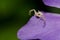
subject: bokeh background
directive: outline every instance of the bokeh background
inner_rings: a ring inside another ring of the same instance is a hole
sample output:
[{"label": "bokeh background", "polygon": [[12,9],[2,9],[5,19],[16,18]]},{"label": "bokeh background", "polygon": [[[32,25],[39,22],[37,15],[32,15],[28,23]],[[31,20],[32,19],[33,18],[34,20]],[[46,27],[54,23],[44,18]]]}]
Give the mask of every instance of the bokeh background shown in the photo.
[{"label": "bokeh background", "polygon": [[[31,16],[27,15],[29,14],[29,10],[32,9],[34,9],[42,11],[43,10],[44,11],[48,11],[48,7],[47,9],[46,7],[43,3],[42,0],[0,0],[0,40],[18,40],[17,35],[17,31],[25,24],[26,24]],[[51,9],[50,8],[50,10],[51,10]]]},{"label": "bokeh background", "polygon": [[32,8],[37,9],[38,8],[36,4],[37,4],[36,0],[0,0],[0,40],[18,40],[17,37],[17,33],[18,29],[20,29],[25,23],[26,25],[26,23],[31,16],[27,15],[30,13],[28,13],[30,9],[34,9]]}]

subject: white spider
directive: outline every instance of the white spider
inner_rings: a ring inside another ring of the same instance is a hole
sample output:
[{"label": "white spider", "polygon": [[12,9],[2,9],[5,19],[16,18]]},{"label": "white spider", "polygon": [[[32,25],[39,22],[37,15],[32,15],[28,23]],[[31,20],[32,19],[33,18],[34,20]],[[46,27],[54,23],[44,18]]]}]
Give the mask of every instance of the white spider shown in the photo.
[{"label": "white spider", "polygon": [[43,13],[38,10],[38,11],[37,13],[35,9],[33,9],[29,11],[29,15],[31,15],[31,13],[33,10],[35,14],[34,15],[39,18],[42,18],[44,22],[44,27],[46,25],[46,21],[44,16]]},{"label": "white spider", "polygon": [[31,15],[31,12],[34,11],[35,15],[34,13],[35,16],[40,18],[40,17],[45,20],[45,18],[43,14],[43,13],[38,10],[38,11],[37,13],[35,9],[33,9],[29,11],[29,15]]}]

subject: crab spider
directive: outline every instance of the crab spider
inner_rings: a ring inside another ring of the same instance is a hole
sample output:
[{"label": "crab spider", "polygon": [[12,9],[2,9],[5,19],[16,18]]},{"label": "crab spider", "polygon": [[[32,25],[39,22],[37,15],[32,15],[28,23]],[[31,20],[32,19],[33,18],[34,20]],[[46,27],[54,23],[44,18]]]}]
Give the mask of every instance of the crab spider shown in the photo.
[{"label": "crab spider", "polygon": [[46,21],[44,16],[43,13],[38,10],[38,12],[34,9],[33,9],[29,11],[29,15],[31,15],[31,12],[34,11],[34,15],[38,18],[41,18],[44,22],[44,27],[46,25]]}]

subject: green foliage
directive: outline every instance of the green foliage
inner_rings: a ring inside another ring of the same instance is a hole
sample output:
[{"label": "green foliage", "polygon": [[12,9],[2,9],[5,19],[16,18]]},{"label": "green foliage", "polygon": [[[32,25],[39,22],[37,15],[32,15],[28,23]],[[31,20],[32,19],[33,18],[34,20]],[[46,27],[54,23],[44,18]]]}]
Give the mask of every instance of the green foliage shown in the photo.
[{"label": "green foliage", "polygon": [[26,24],[30,17],[28,14],[30,9],[35,8],[37,8],[35,4],[34,0],[0,0],[0,40],[18,40],[17,37],[17,33],[18,29],[19,29],[25,24]]}]

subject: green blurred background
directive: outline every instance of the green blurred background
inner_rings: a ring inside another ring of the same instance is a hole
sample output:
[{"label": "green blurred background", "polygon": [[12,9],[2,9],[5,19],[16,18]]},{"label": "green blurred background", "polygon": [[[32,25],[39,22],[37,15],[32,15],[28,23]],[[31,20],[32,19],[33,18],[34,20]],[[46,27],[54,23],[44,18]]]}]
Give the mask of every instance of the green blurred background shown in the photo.
[{"label": "green blurred background", "polygon": [[30,13],[28,13],[30,9],[34,9],[32,8],[37,9],[38,8],[37,5],[36,0],[0,0],[0,40],[18,40],[17,37],[17,33],[18,29],[20,29],[25,23],[26,25],[26,23],[31,16],[27,15]]}]

